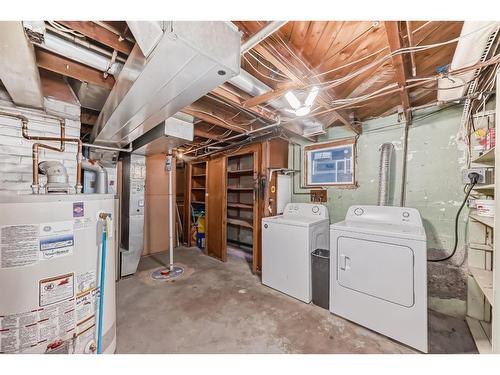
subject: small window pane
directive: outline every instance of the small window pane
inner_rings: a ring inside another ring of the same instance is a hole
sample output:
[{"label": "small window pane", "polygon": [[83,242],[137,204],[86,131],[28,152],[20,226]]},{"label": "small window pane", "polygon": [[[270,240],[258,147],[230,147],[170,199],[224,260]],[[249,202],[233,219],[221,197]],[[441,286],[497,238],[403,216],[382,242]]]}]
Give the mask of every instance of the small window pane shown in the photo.
[{"label": "small window pane", "polygon": [[307,164],[308,168],[307,185],[323,185],[346,184],[354,184],[354,175],[352,159],[353,155],[353,144],[331,147],[326,147],[322,149],[306,150]]}]

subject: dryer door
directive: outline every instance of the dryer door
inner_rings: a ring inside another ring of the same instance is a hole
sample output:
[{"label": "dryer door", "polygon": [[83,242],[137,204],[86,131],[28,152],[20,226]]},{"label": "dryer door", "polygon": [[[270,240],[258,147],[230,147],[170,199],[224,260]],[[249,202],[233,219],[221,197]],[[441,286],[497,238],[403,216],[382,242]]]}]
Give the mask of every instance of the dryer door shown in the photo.
[{"label": "dryer door", "polygon": [[414,255],[411,248],[397,244],[340,236],[337,240],[337,283],[343,287],[383,300],[406,307],[414,306]]}]

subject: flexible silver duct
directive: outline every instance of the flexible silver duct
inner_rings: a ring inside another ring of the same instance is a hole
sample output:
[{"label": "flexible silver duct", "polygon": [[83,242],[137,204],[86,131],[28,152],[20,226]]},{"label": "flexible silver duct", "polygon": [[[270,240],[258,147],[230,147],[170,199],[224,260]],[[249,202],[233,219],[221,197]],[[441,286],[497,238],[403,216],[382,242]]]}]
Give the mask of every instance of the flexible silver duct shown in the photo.
[{"label": "flexible silver duct", "polygon": [[388,205],[390,185],[390,174],[392,154],[394,150],[394,145],[391,143],[383,143],[380,148],[380,155],[379,178],[379,187],[378,206],[386,206]]}]

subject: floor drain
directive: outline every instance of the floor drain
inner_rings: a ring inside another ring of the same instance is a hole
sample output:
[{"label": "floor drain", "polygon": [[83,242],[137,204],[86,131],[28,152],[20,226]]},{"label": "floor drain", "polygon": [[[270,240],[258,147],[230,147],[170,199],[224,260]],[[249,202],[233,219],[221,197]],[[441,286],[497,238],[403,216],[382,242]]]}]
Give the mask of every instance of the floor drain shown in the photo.
[{"label": "floor drain", "polygon": [[184,271],[184,268],[179,266],[174,266],[172,270],[168,268],[159,269],[155,271],[151,274],[152,279],[157,280],[164,280],[166,281],[176,279],[183,275]]}]

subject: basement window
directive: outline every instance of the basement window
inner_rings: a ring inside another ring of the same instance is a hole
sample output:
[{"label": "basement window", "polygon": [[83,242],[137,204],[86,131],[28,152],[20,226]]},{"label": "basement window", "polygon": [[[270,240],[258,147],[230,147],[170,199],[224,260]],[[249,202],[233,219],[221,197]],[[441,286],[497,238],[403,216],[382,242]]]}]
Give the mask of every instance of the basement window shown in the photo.
[{"label": "basement window", "polygon": [[304,148],[305,158],[306,178],[305,182],[307,186],[355,186],[355,165],[354,161],[355,149],[355,139],[344,140],[324,143],[311,145]]}]

